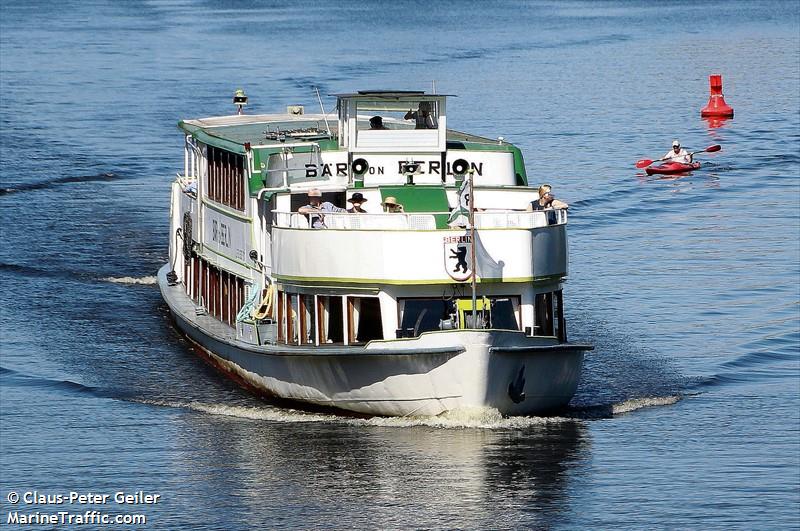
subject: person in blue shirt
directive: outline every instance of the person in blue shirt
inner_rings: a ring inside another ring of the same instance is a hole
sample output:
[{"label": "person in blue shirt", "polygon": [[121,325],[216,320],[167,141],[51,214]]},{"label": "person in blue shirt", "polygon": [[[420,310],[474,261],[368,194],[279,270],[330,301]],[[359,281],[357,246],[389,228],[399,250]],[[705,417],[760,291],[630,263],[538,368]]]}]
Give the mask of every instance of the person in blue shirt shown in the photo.
[{"label": "person in blue shirt", "polygon": [[324,213],[328,212],[343,213],[347,210],[336,206],[329,202],[322,202],[322,194],[319,189],[314,188],[308,191],[308,198],[309,204],[298,209],[299,212],[307,215],[312,228],[318,229],[326,227],[324,219]]}]

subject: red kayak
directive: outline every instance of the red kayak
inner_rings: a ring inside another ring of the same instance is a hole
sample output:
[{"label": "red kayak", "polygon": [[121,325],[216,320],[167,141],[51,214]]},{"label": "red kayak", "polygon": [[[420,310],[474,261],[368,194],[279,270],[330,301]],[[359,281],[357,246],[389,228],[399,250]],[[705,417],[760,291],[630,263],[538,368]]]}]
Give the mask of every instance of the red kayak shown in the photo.
[{"label": "red kayak", "polygon": [[675,162],[669,162],[661,165],[648,167],[645,170],[648,175],[661,174],[666,175],[690,172],[701,167],[700,162],[695,162],[690,164]]}]

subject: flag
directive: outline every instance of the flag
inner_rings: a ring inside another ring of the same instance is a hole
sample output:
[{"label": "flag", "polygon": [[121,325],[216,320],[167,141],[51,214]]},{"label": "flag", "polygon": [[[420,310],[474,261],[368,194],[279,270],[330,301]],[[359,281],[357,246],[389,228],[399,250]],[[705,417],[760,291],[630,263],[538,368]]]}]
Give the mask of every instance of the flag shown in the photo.
[{"label": "flag", "polygon": [[448,226],[466,226],[468,222],[470,205],[469,182],[470,176],[466,175],[457,193],[457,205],[451,212],[447,222]]}]

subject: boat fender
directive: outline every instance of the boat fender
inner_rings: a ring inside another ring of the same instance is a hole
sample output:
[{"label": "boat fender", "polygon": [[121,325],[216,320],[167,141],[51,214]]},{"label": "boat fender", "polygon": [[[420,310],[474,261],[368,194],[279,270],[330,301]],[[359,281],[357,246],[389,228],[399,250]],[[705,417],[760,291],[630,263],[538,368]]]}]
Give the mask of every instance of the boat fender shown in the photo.
[{"label": "boat fender", "polygon": [[351,166],[352,170],[355,175],[360,176],[364,175],[369,169],[369,164],[364,158],[360,158],[353,161]]},{"label": "boat fender", "polygon": [[192,235],[192,220],[190,212],[185,212],[183,218],[183,252],[185,260],[190,260],[192,257],[193,244]]},{"label": "boat fender", "polygon": [[509,396],[513,402],[518,404],[525,400],[524,386],[526,381],[524,377],[525,365],[522,365],[515,379],[509,383],[508,390]]},{"label": "boat fender", "polygon": [[469,163],[464,159],[458,159],[453,162],[452,166],[452,170],[454,174],[458,175],[462,175],[466,174],[469,169]]}]

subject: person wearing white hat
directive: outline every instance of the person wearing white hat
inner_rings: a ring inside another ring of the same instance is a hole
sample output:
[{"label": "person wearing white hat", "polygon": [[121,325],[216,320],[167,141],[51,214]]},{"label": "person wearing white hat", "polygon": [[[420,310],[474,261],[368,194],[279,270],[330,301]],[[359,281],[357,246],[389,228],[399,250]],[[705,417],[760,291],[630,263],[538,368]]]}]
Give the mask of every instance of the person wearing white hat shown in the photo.
[{"label": "person wearing white hat", "polygon": [[309,221],[313,228],[326,228],[323,212],[337,212],[342,213],[347,211],[343,208],[338,207],[329,202],[322,202],[322,193],[318,188],[313,188],[308,191],[308,198],[309,204],[298,209],[298,212],[308,215]]},{"label": "person wearing white hat", "polygon": [[684,149],[682,149],[680,142],[677,140],[673,140],[672,145],[672,149],[666,153],[662,159],[669,162],[676,162],[681,163],[688,164],[692,163],[692,154],[688,152]]},{"label": "person wearing white hat", "polygon": [[396,198],[392,196],[387,196],[381,204],[384,208],[384,212],[391,213],[403,213],[404,209],[402,204],[398,203]]}]

